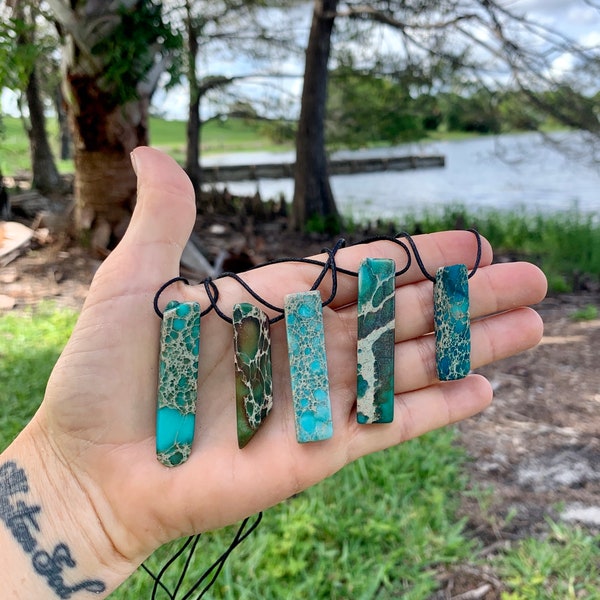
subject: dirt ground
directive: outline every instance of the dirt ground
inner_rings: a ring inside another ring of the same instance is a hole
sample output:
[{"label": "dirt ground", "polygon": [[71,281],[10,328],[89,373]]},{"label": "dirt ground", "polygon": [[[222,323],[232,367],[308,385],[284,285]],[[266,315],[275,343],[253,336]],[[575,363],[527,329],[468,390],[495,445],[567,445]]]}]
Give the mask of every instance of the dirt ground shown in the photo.
[{"label": "dirt ground", "polygon": [[[483,414],[459,425],[461,440],[472,459],[469,467],[473,485],[482,488],[493,486],[494,492],[486,514],[473,498],[464,498],[462,513],[468,515],[469,533],[481,539],[485,548],[481,555],[490,554],[512,540],[544,532],[546,518],[580,523],[596,532],[600,531],[600,370],[596,363],[600,346],[600,319],[583,321],[572,318],[575,312],[591,305],[600,309],[600,292],[575,294],[549,297],[537,307],[545,322],[545,333],[542,343],[534,349],[478,370],[491,381],[495,391],[495,402]],[[0,312],[3,298],[6,311],[14,301],[15,309],[49,298],[64,306],[79,307],[85,298],[93,273],[100,263],[81,249],[56,242],[27,253],[0,270]],[[227,258],[242,267],[249,261],[258,262],[283,256],[300,256],[316,252],[332,241],[318,236],[290,238],[280,222],[270,223],[258,233],[214,222],[202,228],[203,249],[212,260],[224,248],[231,250]],[[440,575],[443,590],[435,598],[465,598],[499,599],[503,585],[491,571],[464,566]]]}]

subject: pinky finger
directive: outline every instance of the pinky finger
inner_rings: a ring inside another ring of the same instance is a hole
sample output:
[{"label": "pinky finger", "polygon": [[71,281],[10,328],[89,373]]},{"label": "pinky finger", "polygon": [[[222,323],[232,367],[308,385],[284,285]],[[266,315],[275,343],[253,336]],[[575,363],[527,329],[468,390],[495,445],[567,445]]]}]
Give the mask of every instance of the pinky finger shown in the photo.
[{"label": "pinky finger", "polygon": [[356,425],[355,434],[349,446],[349,460],[354,460],[364,455],[384,449],[444,426],[463,420],[480,412],[491,403],[493,394],[491,386],[487,379],[480,375],[473,374],[461,380],[439,383],[422,389],[395,395],[395,417],[393,423],[382,425]]}]

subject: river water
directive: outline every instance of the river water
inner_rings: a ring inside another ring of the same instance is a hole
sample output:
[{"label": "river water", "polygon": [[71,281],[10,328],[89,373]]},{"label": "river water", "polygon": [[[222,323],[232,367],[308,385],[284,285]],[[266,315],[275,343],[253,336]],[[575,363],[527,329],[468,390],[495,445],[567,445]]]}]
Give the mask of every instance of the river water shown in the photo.
[{"label": "river water", "polygon": [[[397,217],[407,214],[417,215],[424,210],[435,210],[443,206],[460,204],[475,211],[479,209],[523,210],[534,213],[558,212],[575,208],[583,212],[600,215],[600,160],[593,144],[579,133],[560,133],[546,139],[537,134],[501,135],[454,141],[418,143],[383,149],[361,150],[351,154],[362,157],[414,154],[443,154],[447,164],[444,168],[332,176],[331,183],[337,204],[343,214],[353,214],[356,218]],[[252,194],[258,190],[264,199],[283,195],[290,200],[293,194],[293,181],[284,179],[226,184],[231,193]],[[206,159],[204,164],[255,164],[263,162],[293,161],[293,154],[260,152],[213,156]],[[339,152],[338,156],[349,156],[350,152]]]}]

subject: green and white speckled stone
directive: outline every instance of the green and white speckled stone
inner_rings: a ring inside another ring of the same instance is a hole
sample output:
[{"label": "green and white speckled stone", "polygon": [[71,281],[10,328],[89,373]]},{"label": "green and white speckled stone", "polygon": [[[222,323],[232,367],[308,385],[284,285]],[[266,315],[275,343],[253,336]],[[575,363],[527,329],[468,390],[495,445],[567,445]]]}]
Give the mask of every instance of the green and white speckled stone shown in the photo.
[{"label": "green and white speckled stone", "polygon": [[395,336],[395,262],[391,259],[366,258],[362,261],[358,271],[358,325],[357,348],[357,422],[363,424],[392,422],[394,415],[394,358]]},{"label": "green and white speckled stone", "polygon": [[178,465],[186,461],[190,454],[194,435],[197,394],[200,323],[200,307],[198,303],[180,303],[173,301],[168,304],[164,312],[161,330],[156,433],[156,450],[158,460],[163,464],[170,467]]},{"label": "green and white speckled stone", "polygon": [[441,381],[455,380],[466,377],[470,370],[470,353],[471,347],[469,305],[468,274],[466,265],[458,264],[438,269],[434,286],[434,323],[436,346],[436,360],[438,376]]},{"label": "green and white speckled stone", "polygon": [[234,356],[238,444],[241,449],[248,443],[271,410],[273,403],[270,337],[270,328],[267,316],[260,308],[248,303],[238,303],[233,307]]},{"label": "green and white speckled stone", "polygon": [[291,385],[294,409],[297,441],[301,443],[325,440],[333,436],[333,427],[330,400],[321,297],[319,291],[310,291],[287,295],[284,303]]}]

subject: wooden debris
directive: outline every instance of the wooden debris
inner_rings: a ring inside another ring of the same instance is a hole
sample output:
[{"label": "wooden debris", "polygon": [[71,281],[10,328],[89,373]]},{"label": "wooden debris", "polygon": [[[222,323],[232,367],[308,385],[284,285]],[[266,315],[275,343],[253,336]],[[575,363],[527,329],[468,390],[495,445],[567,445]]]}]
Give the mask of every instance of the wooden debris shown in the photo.
[{"label": "wooden debris", "polygon": [[34,233],[31,229],[17,222],[8,221],[6,222],[0,222],[0,228],[3,232],[0,236],[0,267],[4,267],[19,256],[27,251]]}]

